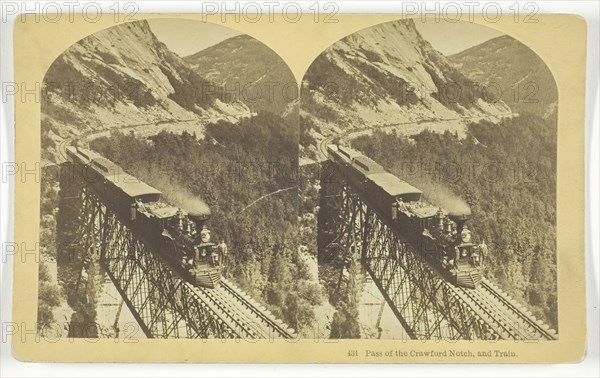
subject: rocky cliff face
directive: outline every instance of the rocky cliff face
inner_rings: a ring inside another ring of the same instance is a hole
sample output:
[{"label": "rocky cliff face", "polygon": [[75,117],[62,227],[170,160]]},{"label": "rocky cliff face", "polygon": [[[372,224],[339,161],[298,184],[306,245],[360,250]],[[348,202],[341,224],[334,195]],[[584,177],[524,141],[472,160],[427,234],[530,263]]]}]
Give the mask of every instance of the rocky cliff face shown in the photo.
[{"label": "rocky cliff face", "polygon": [[312,64],[305,75],[302,85],[301,102],[301,117],[318,130],[316,138],[359,128],[437,120],[464,119],[503,115],[511,111],[502,101],[486,101],[479,88],[472,86],[469,80],[449,62],[447,58],[437,51],[419,34],[412,20],[388,22],[359,31],[337,42],[322,53]]},{"label": "rocky cliff face", "polygon": [[558,92],[552,73],[540,57],[525,45],[509,36],[501,36],[485,42],[448,58],[470,79],[488,86],[497,85],[501,90],[501,99],[516,112],[530,112],[546,118],[556,114]]},{"label": "rocky cliff face", "polygon": [[138,125],[151,125],[187,122],[201,133],[203,123],[220,119],[237,119],[250,113],[249,108],[239,101],[228,101],[223,98],[219,85],[205,79],[189,68],[187,64],[156,38],[147,22],[141,21],[116,26],[88,36],[72,46],[57,58],[50,67],[44,79],[42,103],[42,144],[46,151],[44,157],[52,160],[56,149],[54,145],[64,140],[103,130]]},{"label": "rocky cliff face", "polygon": [[247,35],[241,35],[227,39],[216,45],[184,58],[187,63],[201,76],[221,85],[233,94],[235,94],[254,111],[266,111],[283,116],[288,115],[297,99],[298,95],[295,77],[285,62],[271,49],[257,40]]}]

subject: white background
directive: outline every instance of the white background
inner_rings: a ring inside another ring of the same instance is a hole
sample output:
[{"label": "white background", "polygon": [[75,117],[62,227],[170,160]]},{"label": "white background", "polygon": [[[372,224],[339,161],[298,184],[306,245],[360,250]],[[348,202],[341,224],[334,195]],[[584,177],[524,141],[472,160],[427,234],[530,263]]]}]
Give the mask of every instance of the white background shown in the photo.
[{"label": "white background", "polygon": [[[231,364],[69,364],[23,363],[15,360],[11,355],[10,338],[3,333],[0,341],[0,377],[43,376],[60,377],[81,376],[98,377],[102,376],[119,377],[255,376],[276,377],[282,376],[373,377],[404,376],[485,377],[511,376],[550,377],[600,377],[598,309],[599,243],[598,235],[599,225],[599,104],[599,2],[593,1],[523,1],[516,5],[522,9],[528,3],[534,3],[540,13],[560,13],[579,14],[587,20],[588,40],[586,130],[586,254],[588,318],[588,350],[586,359],[579,364],[557,365],[379,365],[253,365]],[[369,2],[342,1],[334,3],[340,13],[401,13],[407,3],[415,3],[422,9],[435,9],[437,2],[442,10],[448,3],[467,4],[460,1],[416,2]],[[12,82],[12,27],[15,17],[5,1],[0,0],[3,12],[1,21],[0,46],[2,52],[0,77],[2,84]],[[134,1],[138,13],[197,13],[202,11],[202,2],[180,1]],[[2,101],[0,145],[1,163],[12,162],[14,133],[13,124],[13,103],[10,96],[7,102]],[[12,241],[13,187],[10,182],[1,182],[1,215],[0,232],[2,244]],[[0,323],[10,322],[12,297],[12,273],[10,264],[2,264],[0,269],[1,295]],[[27,11],[43,8],[52,1],[33,2],[27,0]],[[504,12],[511,14],[517,1],[498,1]],[[113,11],[115,2],[98,2],[106,14]],[[491,1],[470,2],[479,9]],[[307,13],[314,2],[301,3]],[[11,2],[23,10],[24,1]],[[227,2],[227,9],[235,9],[235,2]],[[87,3],[80,1],[75,9],[81,9]],[[223,1],[211,2],[223,7]],[[1,255],[4,262],[4,248]]]}]

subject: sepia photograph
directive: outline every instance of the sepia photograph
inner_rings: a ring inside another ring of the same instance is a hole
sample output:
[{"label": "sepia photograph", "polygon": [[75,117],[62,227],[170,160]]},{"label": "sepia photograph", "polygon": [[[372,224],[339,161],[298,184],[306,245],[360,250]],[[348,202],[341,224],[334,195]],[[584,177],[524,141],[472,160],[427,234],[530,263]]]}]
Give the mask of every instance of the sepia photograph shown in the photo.
[{"label": "sepia photograph", "polygon": [[99,338],[293,338],[314,320],[313,307],[320,299],[316,273],[298,247],[297,208],[297,113],[297,82],[284,61],[260,41],[226,27],[189,20],[157,19],[123,24],[89,35],[62,53],[51,65],[42,83],[47,93],[41,105],[42,157],[49,162],[42,186],[40,221],[42,254],[51,262],[40,265],[38,319],[40,332],[72,337]]},{"label": "sepia photograph", "polygon": [[317,19],[311,12],[292,22],[288,15],[248,20],[245,14],[140,14],[124,20],[105,17],[92,24],[82,15],[51,24],[28,16],[15,26],[15,81],[24,83],[15,106],[15,167],[9,173],[14,182],[14,240],[10,255],[14,272],[12,324],[3,332],[11,334],[14,358],[29,361],[68,362],[315,363],[572,363],[586,355],[585,208],[585,21],[573,15],[539,15],[539,23],[516,23],[511,16],[493,23],[482,16],[470,21],[400,14],[331,14]]},{"label": "sepia photograph", "polygon": [[319,277],[335,310],[330,317],[331,338],[417,339],[552,340],[558,339],[556,253],[556,170],[557,88],[549,68],[533,51],[517,40],[488,27],[466,23],[423,22],[417,19],[387,22],[361,30],[338,41],[317,57],[309,67],[302,82],[300,113],[301,166],[307,181],[303,186],[302,220],[316,218]]},{"label": "sepia photograph", "polygon": [[258,40],[225,27],[190,21],[155,19],[116,26],[90,35],[63,52],[50,67],[43,82],[47,93],[42,104],[42,156],[58,174],[44,174],[41,204],[42,253],[57,263],[40,265],[38,318],[40,332],[59,332],[72,337],[253,338],[481,339],[552,340],[558,339],[555,238],[557,89],[551,72],[536,54],[517,40],[487,27],[470,24],[435,24],[409,20],[387,22],[350,34],[319,54],[303,77],[300,99],[293,73],[278,55]]}]

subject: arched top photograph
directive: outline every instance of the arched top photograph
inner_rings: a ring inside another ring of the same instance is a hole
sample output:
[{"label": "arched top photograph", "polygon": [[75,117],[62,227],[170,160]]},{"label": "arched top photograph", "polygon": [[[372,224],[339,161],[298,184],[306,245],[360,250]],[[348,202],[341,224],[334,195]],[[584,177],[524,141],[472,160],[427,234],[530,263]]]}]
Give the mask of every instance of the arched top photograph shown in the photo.
[{"label": "arched top photograph", "polygon": [[[301,83],[300,120],[301,162],[319,162],[332,173],[316,179],[322,189],[318,223],[320,272],[326,287],[338,287],[339,277],[347,275],[349,282],[362,282],[330,292],[329,300],[336,309],[331,328],[339,338],[397,338],[405,336],[426,339],[443,338],[444,330],[425,321],[415,321],[421,311],[437,311],[410,300],[423,297],[432,303],[452,301],[461,296],[465,311],[484,311],[493,315],[500,309],[510,315],[497,317],[512,324],[505,328],[494,326],[471,330],[481,339],[558,339],[558,312],[556,264],[556,179],[558,90],[553,75],[541,57],[523,43],[490,27],[473,23],[414,18],[384,22],[349,34],[324,50],[310,65]],[[453,317],[451,308],[438,314],[447,321],[459,323],[467,320]],[[366,303],[383,302],[377,317]],[[439,282],[440,292],[421,289],[433,281]],[[449,327],[453,337],[464,338],[459,328]],[[392,279],[386,267],[402,272]],[[356,253],[356,237],[360,239],[361,253]],[[390,252],[388,245],[400,248]],[[396,329],[398,319],[403,327]]]},{"label": "arched top photograph", "polygon": [[[56,264],[41,263],[39,276],[38,321],[42,328],[58,322],[67,324],[69,337],[118,338],[129,324],[137,324],[135,338],[294,338],[307,331],[313,316],[312,304],[322,300],[297,246],[298,194],[297,170],[298,158],[297,104],[298,84],[286,63],[269,47],[247,34],[217,24],[185,19],[154,18],[112,26],[83,38],[58,56],[45,74],[41,107],[41,156],[46,170],[57,170],[62,174],[45,176],[41,183],[40,220],[42,255]],[[311,301],[300,302],[298,295]]]}]

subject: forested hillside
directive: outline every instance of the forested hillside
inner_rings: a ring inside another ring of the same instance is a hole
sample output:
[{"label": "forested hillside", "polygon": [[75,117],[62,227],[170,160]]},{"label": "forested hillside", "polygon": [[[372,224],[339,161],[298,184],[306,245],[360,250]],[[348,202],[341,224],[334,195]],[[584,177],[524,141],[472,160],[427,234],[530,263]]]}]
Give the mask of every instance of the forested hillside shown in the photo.
[{"label": "forested hillside", "polygon": [[400,135],[375,132],[373,136],[362,136],[353,141],[353,146],[378,162],[399,177],[422,188],[426,192],[449,190],[466,200],[471,207],[473,215],[471,224],[477,239],[483,239],[490,247],[490,256],[486,265],[486,275],[554,328],[558,326],[557,312],[556,269],[556,123],[526,114],[495,124],[483,121],[469,126],[467,138],[462,140],[450,133],[440,134],[426,131],[409,138]]},{"label": "forested hillside", "polygon": [[200,140],[188,133],[178,134],[163,132],[147,140],[115,132],[111,136],[95,139],[90,146],[134,175],[165,192],[189,192],[194,198],[204,200],[211,207],[210,227],[215,238],[225,240],[230,250],[225,275],[235,281],[247,292],[267,305],[293,328],[301,329],[314,321],[313,307],[322,300],[318,286],[310,282],[310,273],[299,255],[297,162],[298,156],[297,129],[279,117],[266,112],[236,124],[221,121],[207,126],[205,137]]}]

